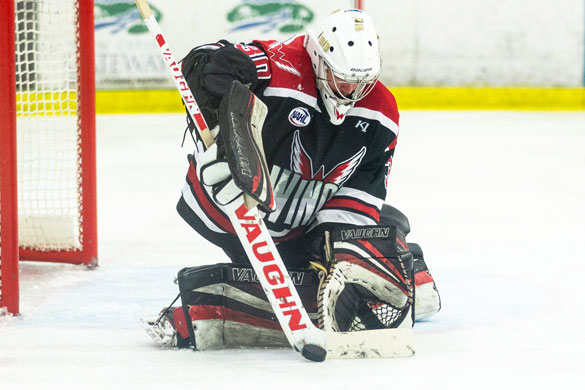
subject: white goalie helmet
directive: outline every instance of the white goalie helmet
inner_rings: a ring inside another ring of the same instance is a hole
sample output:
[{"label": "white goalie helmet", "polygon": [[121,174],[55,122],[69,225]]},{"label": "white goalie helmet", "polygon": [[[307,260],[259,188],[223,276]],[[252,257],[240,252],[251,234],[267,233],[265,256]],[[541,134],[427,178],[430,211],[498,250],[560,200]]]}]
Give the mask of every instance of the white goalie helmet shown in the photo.
[{"label": "white goalie helmet", "polygon": [[305,47],[310,57],[316,78],[316,83],[332,124],[339,125],[344,121],[345,115],[357,101],[365,97],[373,88],[379,76],[381,69],[381,60],[379,51],[378,38],[371,17],[363,11],[354,9],[347,9],[334,12],[322,21],[315,30],[308,30],[305,40]]}]

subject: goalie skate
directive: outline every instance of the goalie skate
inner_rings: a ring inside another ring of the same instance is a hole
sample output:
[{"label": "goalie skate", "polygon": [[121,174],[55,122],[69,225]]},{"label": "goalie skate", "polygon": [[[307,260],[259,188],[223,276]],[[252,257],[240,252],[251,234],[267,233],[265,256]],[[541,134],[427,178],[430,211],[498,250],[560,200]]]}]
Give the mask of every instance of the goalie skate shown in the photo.
[{"label": "goalie skate", "polygon": [[152,339],[156,344],[160,346],[169,348],[177,346],[177,338],[176,331],[172,325],[165,316],[163,319],[160,318],[141,319],[142,325],[146,332]]},{"label": "goalie skate", "polygon": [[[184,326],[185,322],[183,317],[181,308],[173,307],[167,307],[161,311],[160,315],[155,318],[145,319],[141,319],[143,327],[148,335],[160,346],[166,348],[173,348],[171,347],[184,348],[189,347],[188,334]],[[181,334],[182,330],[185,335]]]}]

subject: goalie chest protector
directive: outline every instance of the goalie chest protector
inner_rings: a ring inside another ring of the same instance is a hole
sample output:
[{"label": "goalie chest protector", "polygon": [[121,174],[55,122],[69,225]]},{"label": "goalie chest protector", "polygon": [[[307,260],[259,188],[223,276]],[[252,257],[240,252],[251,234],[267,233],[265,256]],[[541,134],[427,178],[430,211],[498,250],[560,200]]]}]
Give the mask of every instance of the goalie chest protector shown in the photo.
[{"label": "goalie chest protector", "polygon": [[395,100],[389,90],[379,81],[371,93],[354,105],[341,125],[332,125],[317,89],[311,61],[303,45],[305,35],[299,35],[285,42],[271,41],[255,41],[249,45],[240,44],[235,46],[249,55],[256,65],[259,80],[258,87],[254,92],[269,107],[262,134],[265,153],[274,189],[277,211],[270,214],[264,221],[272,232],[284,232],[309,225],[317,212],[345,185],[380,199],[385,199],[386,191],[385,185],[398,132],[398,113]]}]

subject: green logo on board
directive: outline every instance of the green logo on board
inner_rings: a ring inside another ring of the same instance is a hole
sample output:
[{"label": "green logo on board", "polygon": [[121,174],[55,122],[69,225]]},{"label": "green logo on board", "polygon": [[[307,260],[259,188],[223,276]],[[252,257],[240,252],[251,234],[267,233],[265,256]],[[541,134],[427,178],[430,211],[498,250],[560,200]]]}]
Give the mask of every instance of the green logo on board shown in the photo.
[{"label": "green logo on board", "polygon": [[[115,34],[124,31],[131,34],[140,34],[148,32],[148,28],[143,22],[139,12],[134,1],[107,0],[96,0],[94,4],[94,17],[96,30],[104,30],[109,29],[112,34]],[[150,5],[156,19],[160,22],[163,16],[159,9]]]},{"label": "green logo on board", "polygon": [[312,21],[314,17],[313,11],[303,4],[292,1],[245,1],[231,10],[226,16],[228,21],[234,25],[231,32],[242,30],[259,29],[264,33],[266,32],[277,31],[284,34],[292,34],[301,32],[305,29],[306,25]]}]

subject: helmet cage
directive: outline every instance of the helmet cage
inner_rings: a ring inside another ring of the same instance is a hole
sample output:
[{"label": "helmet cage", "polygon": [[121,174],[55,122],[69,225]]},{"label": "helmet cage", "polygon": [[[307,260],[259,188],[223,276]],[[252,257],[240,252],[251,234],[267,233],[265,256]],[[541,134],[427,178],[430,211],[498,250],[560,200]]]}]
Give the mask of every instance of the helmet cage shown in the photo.
[{"label": "helmet cage", "polygon": [[[316,77],[320,85],[331,98],[335,100],[338,105],[348,105],[357,102],[369,94],[373,89],[379,77],[379,73],[372,76],[366,79],[349,76],[336,71],[330,67],[324,59],[320,56],[320,65]],[[343,93],[340,86],[344,84],[355,84],[355,88],[351,94],[347,95]],[[332,76],[328,77],[328,72]]]}]

